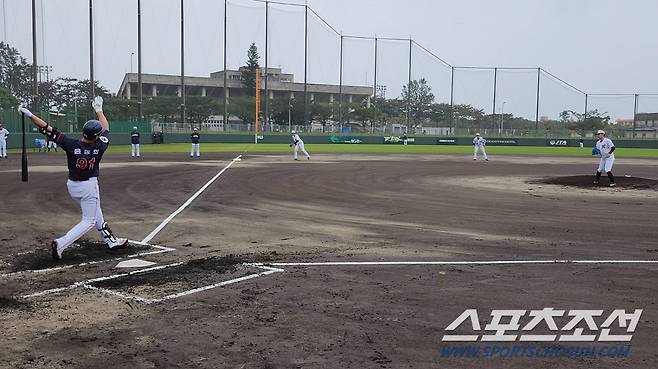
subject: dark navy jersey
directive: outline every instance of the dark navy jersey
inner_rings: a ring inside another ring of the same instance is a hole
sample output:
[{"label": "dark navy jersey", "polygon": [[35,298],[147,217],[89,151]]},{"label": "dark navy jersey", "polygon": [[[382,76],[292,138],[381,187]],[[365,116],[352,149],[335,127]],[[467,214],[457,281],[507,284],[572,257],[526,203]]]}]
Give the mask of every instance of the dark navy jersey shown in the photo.
[{"label": "dark navy jersey", "polygon": [[194,144],[198,144],[200,140],[200,134],[196,132],[191,134],[191,142]]},{"label": "dark navy jersey", "polygon": [[138,131],[135,131],[131,132],[131,143],[134,144],[139,144],[140,142],[140,134]]},{"label": "dark navy jersey", "polygon": [[66,152],[69,172],[69,179],[75,181],[85,181],[92,177],[99,177],[99,166],[103,155],[109,145],[108,131],[104,130],[96,141],[92,143],[85,143],[80,139],[69,138],[59,131],[53,137],[55,142]]}]

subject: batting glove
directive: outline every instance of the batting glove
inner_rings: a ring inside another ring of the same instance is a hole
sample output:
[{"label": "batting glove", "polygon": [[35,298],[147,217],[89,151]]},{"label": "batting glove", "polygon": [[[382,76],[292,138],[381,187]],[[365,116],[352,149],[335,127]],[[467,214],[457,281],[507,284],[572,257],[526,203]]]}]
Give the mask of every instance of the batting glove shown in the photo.
[{"label": "batting glove", "polygon": [[103,111],[103,98],[100,96],[96,96],[98,97],[95,97],[92,103],[92,106],[96,113]]},{"label": "batting glove", "polygon": [[18,110],[19,112],[23,114],[29,118],[32,118],[33,115],[31,111],[26,108],[22,106],[20,106]]}]

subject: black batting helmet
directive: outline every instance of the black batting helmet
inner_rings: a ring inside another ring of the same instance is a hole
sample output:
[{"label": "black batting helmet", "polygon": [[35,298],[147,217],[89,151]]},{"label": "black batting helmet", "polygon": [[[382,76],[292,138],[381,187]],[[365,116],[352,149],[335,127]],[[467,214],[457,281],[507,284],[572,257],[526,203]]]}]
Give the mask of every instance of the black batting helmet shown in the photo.
[{"label": "black batting helmet", "polygon": [[84,124],[83,129],[83,137],[89,140],[94,140],[98,138],[104,128],[101,122],[97,120],[89,120]]}]

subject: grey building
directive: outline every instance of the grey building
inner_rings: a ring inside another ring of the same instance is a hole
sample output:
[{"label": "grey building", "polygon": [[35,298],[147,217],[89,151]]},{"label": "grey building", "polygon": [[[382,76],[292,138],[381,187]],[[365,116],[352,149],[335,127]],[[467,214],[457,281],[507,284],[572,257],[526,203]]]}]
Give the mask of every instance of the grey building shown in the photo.
[{"label": "grey building", "polygon": [[[230,105],[230,97],[246,95],[246,91],[241,83],[241,70],[228,70],[211,73],[210,77],[199,77],[185,76],[185,88],[186,96],[211,96],[222,100],[224,95],[224,72],[227,76],[227,90]],[[279,68],[268,68],[268,89],[270,99],[279,98],[299,98],[303,96],[304,88],[304,83],[295,82],[293,74],[286,74]],[[142,74],[143,96],[181,96],[181,75]],[[341,89],[339,85],[307,83],[308,100],[322,102],[332,102],[338,100]],[[369,101],[373,93],[372,87],[364,86],[347,86],[342,86],[343,101],[348,102]],[[124,78],[116,96],[121,96],[129,99],[138,97],[138,73],[127,73]],[[261,90],[265,90],[264,75],[264,70],[261,70]]]},{"label": "grey building", "polygon": [[639,113],[635,115],[634,125],[633,128],[625,131],[625,138],[639,138],[654,139],[658,138],[658,113]]}]

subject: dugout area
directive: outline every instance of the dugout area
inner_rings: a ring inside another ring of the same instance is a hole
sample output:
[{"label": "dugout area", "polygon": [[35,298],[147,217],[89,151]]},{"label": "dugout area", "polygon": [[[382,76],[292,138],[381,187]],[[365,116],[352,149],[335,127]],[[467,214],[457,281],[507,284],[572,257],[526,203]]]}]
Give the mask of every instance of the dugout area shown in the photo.
[{"label": "dugout area", "polygon": [[[521,368],[540,364],[546,367],[590,368],[594,367],[655,368],[656,294],[658,193],[655,186],[658,170],[654,160],[618,158],[614,168],[620,183],[627,178],[641,178],[644,185],[611,188],[567,185],[592,177],[597,164],[591,159],[499,156],[485,162],[454,155],[314,155],[310,161],[294,162],[288,155],[244,155],[210,154],[192,161],[180,154],[147,154],[138,162],[112,152],[104,158],[100,181],[103,210],[114,231],[135,241],[130,248],[117,253],[104,250],[92,232],[58,264],[49,260],[48,242],[77,222],[79,211],[66,193],[64,158],[39,154],[30,156],[30,182],[21,184],[19,158],[10,158],[0,169],[4,201],[0,211],[3,228],[0,253],[0,345],[0,367],[50,368],[55,367],[102,368],[110,362],[116,367],[257,368],[470,368],[474,367]],[[547,307],[570,309],[644,309],[627,358],[601,360],[537,359],[447,359],[439,356],[445,327],[466,309],[541,309]],[[234,163],[147,242],[140,242],[228,164]],[[155,263],[143,268],[114,268],[119,263],[133,258]],[[611,263],[574,263],[604,259]],[[532,263],[555,260],[560,263]]]}]

